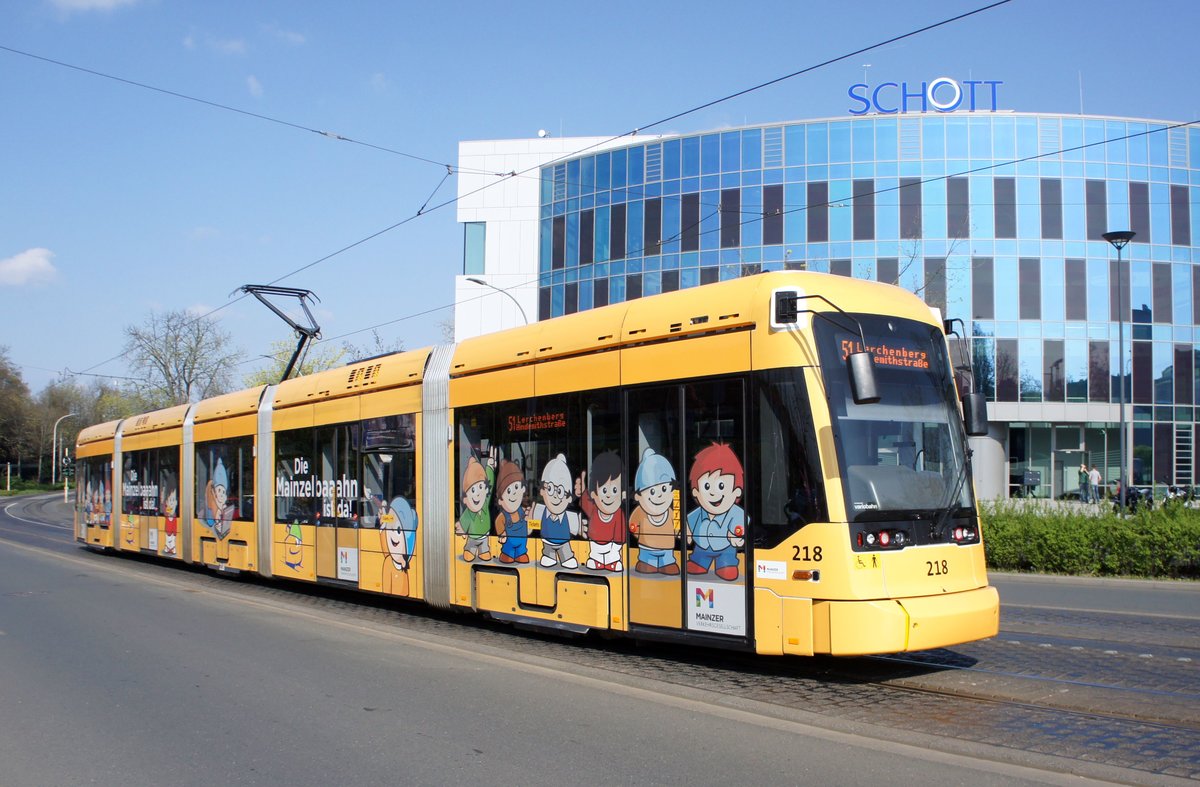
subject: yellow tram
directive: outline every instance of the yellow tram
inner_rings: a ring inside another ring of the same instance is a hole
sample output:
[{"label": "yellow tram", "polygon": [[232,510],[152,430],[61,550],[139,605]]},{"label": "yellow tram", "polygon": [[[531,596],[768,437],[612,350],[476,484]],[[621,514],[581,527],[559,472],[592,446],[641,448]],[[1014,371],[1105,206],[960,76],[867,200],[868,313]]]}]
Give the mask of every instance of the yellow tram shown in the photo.
[{"label": "yellow tram", "polygon": [[[969,477],[967,435],[940,316],[911,294],[894,287],[818,273],[781,271],[635,300],[444,346],[379,357],[325,372],[88,428],[79,433],[76,538],[92,548],[135,551],[231,571],[357,588],[530,625],[748,649],[766,654],[845,655],[923,650],[996,635],[999,597],[987,581],[979,521]],[[967,421],[977,433],[981,414],[967,406]]]}]

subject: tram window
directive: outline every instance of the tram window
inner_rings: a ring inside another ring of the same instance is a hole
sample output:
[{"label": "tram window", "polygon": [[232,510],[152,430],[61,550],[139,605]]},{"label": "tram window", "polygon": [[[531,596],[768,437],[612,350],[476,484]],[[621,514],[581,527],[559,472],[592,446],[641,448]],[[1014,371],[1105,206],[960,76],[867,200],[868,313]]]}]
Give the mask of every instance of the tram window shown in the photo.
[{"label": "tram window", "polygon": [[112,464],[111,456],[83,460],[83,474],[78,483],[81,511],[88,525],[109,525],[111,517],[111,492],[110,488]]},{"label": "tram window", "polygon": [[354,467],[353,443],[350,424],[337,425],[315,429],[317,463],[314,469],[314,481],[319,517],[317,524],[329,526],[348,527],[356,526],[353,508],[359,497],[359,483]]},{"label": "tram window", "polygon": [[[748,524],[753,531],[753,523],[747,522],[745,508],[753,480],[746,472],[746,449],[744,437],[744,386],[742,377],[690,383],[683,387],[686,434],[685,456],[688,466],[678,479],[682,509],[679,514],[688,522],[688,533],[696,539],[694,546],[702,561],[719,571],[737,570],[725,565],[714,555],[723,552],[730,555],[729,546],[739,553],[745,550],[744,534]],[[721,522],[719,529],[709,530],[702,539],[696,529],[703,522]],[[718,550],[704,557],[703,550]],[[732,576],[719,573],[722,578],[728,579]]]},{"label": "tram window", "polygon": [[319,507],[314,485],[309,482],[312,476],[314,430],[306,428],[278,432],[275,436],[275,468],[276,522],[286,524],[316,524]]},{"label": "tram window", "polygon": [[410,413],[365,420],[350,427],[352,446],[356,454],[361,457],[360,496],[355,509],[360,527],[379,527],[379,514],[385,502],[390,505],[397,497],[404,498],[411,506],[416,507],[415,486],[415,435],[414,418]]},{"label": "tram window", "polygon": [[757,527],[753,529],[756,547],[775,547],[789,535],[808,523],[827,520],[826,503],[823,492],[822,475],[810,411],[801,373],[795,370],[772,370],[758,375],[757,442]]},{"label": "tram window", "polygon": [[199,517],[209,519],[224,518],[228,521],[253,521],[253,437],[246,436],[197,444],[195,470],[195,511]]},{"label": "tram window", "polygon": [[122,490],[122,513],[129,515],[156,515],[158,511],[158,489],[157,482],[159,449],[126,452],[123,459]]}]

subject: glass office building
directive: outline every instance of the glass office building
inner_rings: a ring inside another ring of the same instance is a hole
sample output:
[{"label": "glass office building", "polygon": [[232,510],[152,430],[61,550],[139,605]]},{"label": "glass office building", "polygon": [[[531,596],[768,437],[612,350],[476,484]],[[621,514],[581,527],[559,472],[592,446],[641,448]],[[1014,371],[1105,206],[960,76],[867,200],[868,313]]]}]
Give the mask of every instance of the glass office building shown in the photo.
[{"label": "glass office building", "polygon": [[[554,161],[542,167],[537,203],[536,304],[538,319],[763,271],[801,269],[896,283],[966,325],[968,364],[989,401],[990,436],[976,441],[976,482],[980,497],[1073,495],[1081,462],[1097,466],[1109,482],[1118,478],[1120,385],[1125,384],[1132,482],[1193,485],[1200,477],[1193,447],[1200,410],[1200,167],[1200,128],[1158,121],[1061,115],[990,113],[878,115],[768,125],[646,140]],[[1136,232],[1118,264],[1116,252],[1101,235],[1120,228]],[[1117,334],[1122,319],[1125,341],[1123,374]],[[477,239],[488,230],[467,220]]]}]

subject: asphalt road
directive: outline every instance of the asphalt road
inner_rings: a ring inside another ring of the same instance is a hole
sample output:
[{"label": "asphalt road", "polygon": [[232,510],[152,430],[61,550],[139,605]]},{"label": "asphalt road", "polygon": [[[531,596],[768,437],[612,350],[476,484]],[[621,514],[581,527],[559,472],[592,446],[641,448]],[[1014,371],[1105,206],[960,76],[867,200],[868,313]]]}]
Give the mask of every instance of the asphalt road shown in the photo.
[{"label": "asphalt road", "polygon": [[[590,783],[945,784],[1086,783],[1041,760],[975,743],[956,752],[934,751],[900,729],[882,733],[877,724],[836,723],[801,705],[753,702],[727,686],[718,692],[665,675],[630,674],[507,646],[503,638],[442,636],[433,628],[361,618],[294,594],[253,592],[238,582],[140,560],[97,555],[72,545],[52,506],[13,506],[0,502],[0,784],[210,784],[217,779],[257,785],[388,781],[409,784],[487,783]],[[1140,608],[1166,591],[1180,594],[1178,611],[1157,614],[1200,616],[1196,585],[1131,584],[1001,575],[995,578],[1005,602],[1049,609]],[[1147,774],[1112,770],[1103,777],[1148,784]],[[821,690],[836,697],[836,684]]]},{"label": "asphalt road", "polygon": [[160,785],[386,783],[719,783],[1006,784],[1040,779],[1033,771],[828,732],[798,721],[766,717],[675,686],[622,685],[597,674],[576,674],[562,664],[510,659],[505,653],[400,630],[379,630],[323,612],[239,598],[235,590],[196,589],[183,573],[178,579],[145,576],[137,567],[80,554],[50,554],[0,541],[0,760],[4,785],[84,784]]}]

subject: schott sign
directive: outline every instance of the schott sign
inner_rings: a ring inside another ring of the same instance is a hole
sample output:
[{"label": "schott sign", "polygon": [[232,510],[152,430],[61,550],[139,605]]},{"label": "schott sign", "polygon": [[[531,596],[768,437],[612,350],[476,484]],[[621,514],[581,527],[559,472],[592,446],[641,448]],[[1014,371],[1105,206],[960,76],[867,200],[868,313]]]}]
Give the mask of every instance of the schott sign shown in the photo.
[{"label": "schott sign", "polygon": [[864,83],[854,84],[848,89],[848,96],[859,105],[849,109],[850,114],[863,115],[873,111],[880,114],[890,114],[933,111],[945,113],[961,109],[972,111],[998,111],[998,88],[1004,82],[992,80],[966,80],[961,83],[948,77],[937,77],[931,81],[916,83],[900,82],[884,82],[872,87]]}]

